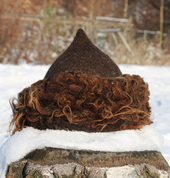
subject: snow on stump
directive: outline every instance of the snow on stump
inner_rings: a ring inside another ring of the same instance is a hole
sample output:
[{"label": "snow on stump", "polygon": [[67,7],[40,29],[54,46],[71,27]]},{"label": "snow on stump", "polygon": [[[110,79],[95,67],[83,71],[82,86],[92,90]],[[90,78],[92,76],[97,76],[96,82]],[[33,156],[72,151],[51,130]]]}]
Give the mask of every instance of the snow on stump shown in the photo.
[{"label": "snow on stump", "polygon": [[149,126],[154,122],[150,119],[151,112],[151,108],[149,104],[149,90],[148,85],[143,78],[137,75],[122,74],[116,63],[94,45],[86,35],[83,30],[79,29],[72,43],[63,54],[56,59],[47,72],[43,80],[38,81],[18,94],[18,99],[11,102],[13,113],[13,118],[10,124],[10,130],[13,134],[0,149],[2,157],[0,160],[0,173],[3,177],[12,178],[71,178],[131,178],[135,177],[148,178],[168,178],[169,170],[169,165],[159,151],[163,139],[154,128]]},{"label": "snow on stump", "polygon": [[157,178],[161,177],[164,178],[168,178],[168,174],[169,166],[164,158],[160,152],[156,151],[129,152],[116,153],[110,152],[88,151],[73,150],[52,148],[47,148],[43,149],[37,149],[32,152],[28,154],[22,159],[9,165],[7,173],[7,178],[30,178],[34,177],[39,178],[43,177],[48,178],[81,178],[109,178],[118,177],[122,178],[135,177]]}]

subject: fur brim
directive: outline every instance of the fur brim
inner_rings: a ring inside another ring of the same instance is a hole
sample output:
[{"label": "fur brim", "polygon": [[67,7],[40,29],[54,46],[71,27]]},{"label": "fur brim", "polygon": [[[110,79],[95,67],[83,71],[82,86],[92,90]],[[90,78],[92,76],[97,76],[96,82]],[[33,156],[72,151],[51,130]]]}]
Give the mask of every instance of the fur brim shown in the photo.
[{"label": "fur brim", "polygon": [[21,130],[25,127],[30,126],[41,130],[46,129],[53,129],[76,130],[90,132],[107,132],[131,129],[139,129],[145,125],[149,125],[153,122],[150,118],[151,109],[149,105],[149,94],[148,85],[139,75],[130,75],[126,74],[116,78],[107,78],[91,75],[78,71],[76,72],[65,72],[54,75],[50,80],[44,79],[35,83],[30,87],[23,90],[18,96],[17,103],[14,100],[11,104],[13,111],[13,119],[11,122],[10,127],[13,132]]}]

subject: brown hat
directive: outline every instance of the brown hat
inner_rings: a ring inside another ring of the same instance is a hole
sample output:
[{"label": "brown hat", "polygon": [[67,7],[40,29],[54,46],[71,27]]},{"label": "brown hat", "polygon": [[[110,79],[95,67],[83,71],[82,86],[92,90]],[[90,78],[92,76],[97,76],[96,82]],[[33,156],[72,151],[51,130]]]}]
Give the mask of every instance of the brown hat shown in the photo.
[{"label": "brown hat", "polygon": [[131,129],[139,129],[152,123],[150,117],[151,109],[149,105],[149,95],[148,84],[138,75],[132,75],[124,74],[123,76],[117,65],[105,54],[92,44],[92,43],[85,34],[83,30],[79,29],[77,33],[75,39],[65,52],[54,62],[48,71],[44,79],[39,81],[24,89],[18,96],[18,103],[12,102],[11,105],[13,110],[14,116],[9,127],[15,126],[13,132],[21,130],[25,127],[30,126],[39,129],[57,129],[74,130],[90,132],[106,132]]},{"label": "brown hat", "polygon": [[51,66],[47,73],[46,72],[45,78],[49,78],[55,74],[60,72],[73,71],[80,71],[88,73],[86,74],[98,75],[102,77],[116,77],[122,75],[122,74],[118,66],[114,63],[112,59],[110,59],[108,55],[105,54],[99,49],[95,46],[93,44],[82,29],[79,29],[72,43],[71,44],[64,53],[57,58]]}]

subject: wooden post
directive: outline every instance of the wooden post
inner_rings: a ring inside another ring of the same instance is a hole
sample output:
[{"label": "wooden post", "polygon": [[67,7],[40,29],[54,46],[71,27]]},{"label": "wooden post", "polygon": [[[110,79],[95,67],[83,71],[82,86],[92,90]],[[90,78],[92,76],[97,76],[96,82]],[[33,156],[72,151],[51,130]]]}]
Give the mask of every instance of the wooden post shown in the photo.
[{"label": "wooden post", "polygon": [[118,34],[123,43],[127,49],[132,55],[133,57],[134,55],[134,54],[131,48],[124,37],[123,36],[121,32],[118,32]]},{"label": "wooden post", "polygon": [[128,0],[125,0],[124,15],[124,18],[127,18],[128,5]]},{"label": "wooden post", "polygon": [[55,178],[53,177],[61,178],[65,177],[76,178],[84,177],[85,178],[106,178],[106,177],[110,178],[141,177],[161,177],[168,178],[169,165],[168,164],[160,152],[154,151],[132,152],[121,152],[117,153],[113,152],[86,151],[80,150],[70,150],[66,149],[50,148],[47,147],[43,149],[35,150],[27,155],[22,159],[16,162],[10,164],[7,170],[7,178],[18,178],[25,177],[30,178],[35,177],[39,178],[42,177]]},{"label": "wooden post", "polygon": [[159,43],[159,47],[162,48],[162,41],[163,27],[163,20],[164,16],[163,18],[164,4],[164,0],[161,0],[160,13],[160,36]]},{"label": "wooden post", "polygon": [[114,32],[112,33],[112,37],[117,47],[118,44],[118,41]]},{"label": "wooden post", "polygon": [[93,19],[94,11],[94,1],[96,0],[92,0],[91,2],[90,11],[90,19],[92,20]]}]

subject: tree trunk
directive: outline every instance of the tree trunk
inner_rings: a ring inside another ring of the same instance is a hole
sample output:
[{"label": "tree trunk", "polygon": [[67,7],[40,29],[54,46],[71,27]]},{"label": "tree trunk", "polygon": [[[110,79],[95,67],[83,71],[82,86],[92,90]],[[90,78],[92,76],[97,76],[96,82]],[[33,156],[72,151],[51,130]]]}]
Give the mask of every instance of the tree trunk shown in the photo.
[{"label": "tree trunk", "polygon": [[32,177],[41,178],[106,178],[123,177],[130,178],[134,177],[153,178],[158,178],[162,176],[164,178],[168,178],[169,166],[165,159],[163,157],[161,153],[156,151],[133,152],[117,153],[108,152],[86,151],[81,151],[71,150],[52,148],[46,148],[44,149],[36,150],[32,152],[27,155],[22,159],[9,165],[7,173],[7,178],[34,178]]}]

